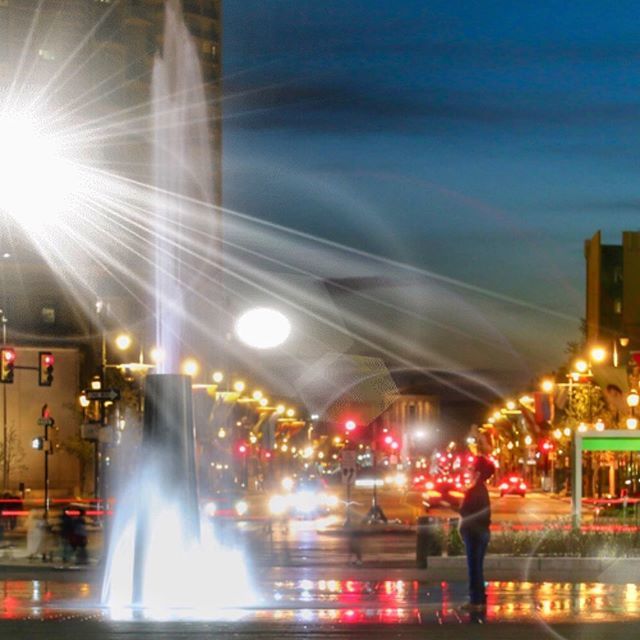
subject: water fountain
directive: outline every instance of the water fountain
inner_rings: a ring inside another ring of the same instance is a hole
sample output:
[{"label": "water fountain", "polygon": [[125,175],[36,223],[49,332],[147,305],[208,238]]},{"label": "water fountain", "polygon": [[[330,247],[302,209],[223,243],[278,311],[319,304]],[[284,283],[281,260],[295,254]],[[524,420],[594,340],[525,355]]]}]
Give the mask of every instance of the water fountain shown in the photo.
[{"label": "water fountain", "polygon": [[[223,606],[250,604],[252,596],[240,552],[223,548],[207,527],[201,527],[197,496],[191,378],[176,373],[186,324],[198,310],[188,297],[201,280],[203,265],[216,265],[206,247],[195,257],[183,251],[185,228],[205,230],[215,244],[216,219],[213,209],[205,205],[213,200],[212,158],[207,121],[206,101],[195,45],[184,23],[179,0],[166,1],[163,54],[155,59],[152,82],[152,107],[155,202],[155,285],[156,337],[163,356],[158,373],[146,377],[142,448],[139,470],[127,491],[120,497],[110,539],[103,588],[103,603],[113,608],[134,608],[152,616],[159,610],[179,609],[184,616],[206,617]],[[226,575],[217,592],[211,582],[213,574]],[[197,199],[206,206],[188,204],[191,198]]]}]

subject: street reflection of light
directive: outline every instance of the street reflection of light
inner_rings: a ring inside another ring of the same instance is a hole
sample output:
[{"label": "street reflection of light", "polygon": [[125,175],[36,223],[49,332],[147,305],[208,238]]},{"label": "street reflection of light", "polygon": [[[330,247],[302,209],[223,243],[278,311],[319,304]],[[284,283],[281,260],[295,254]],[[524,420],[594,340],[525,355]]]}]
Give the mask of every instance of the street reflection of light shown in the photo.
[{"label": "street reflection of light", "polygon": [[310,580],[306,579],[300,581],[299,585],[299,589],[308,591],[312,589],[313,587],[313,582]]},{"label": "street reflection of light", "polygon": [[304,609],[299,612],[299,617],[302,621],[309,622],[313,621],[315,616],[313,611],[309,609]]}]

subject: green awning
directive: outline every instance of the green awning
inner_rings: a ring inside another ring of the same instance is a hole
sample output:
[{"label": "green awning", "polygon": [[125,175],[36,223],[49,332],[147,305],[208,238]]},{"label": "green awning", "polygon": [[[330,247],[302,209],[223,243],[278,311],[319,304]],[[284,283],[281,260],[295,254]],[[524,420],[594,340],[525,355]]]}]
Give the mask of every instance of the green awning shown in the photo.
[{"label": "green awning", "polygon": [[603,437],[591,438],[585,435],[582,440],[582,447],[583,451],[640,451],[640,433],[635,437]]}]

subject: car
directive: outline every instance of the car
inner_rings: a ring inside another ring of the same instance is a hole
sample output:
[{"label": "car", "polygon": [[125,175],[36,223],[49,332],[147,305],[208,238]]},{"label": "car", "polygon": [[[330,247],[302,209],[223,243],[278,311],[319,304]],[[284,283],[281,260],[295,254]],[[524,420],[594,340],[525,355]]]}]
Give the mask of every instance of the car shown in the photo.
[{"label": "car", "polygon": [[506,495],[519,495],[524,498],[527,492],[527,485],[522,477],[517,475],[512,474],[502,479],[498,486],[501,498]]},{"label": "car", "polygon": [[444,476],[439,476],[425,481],[425,490],[423,494],[423,502],[431,507],[444,506],[448,506],[456,508],[460,506],[464,497],[465,485],[460,477]]},{"label": "car", "polygon": [[295,481],[291,478],[283,478],[282,483],[282,491],[275,493],[270,496],[268,505],[270,514],[275,517],[286,517],[313,518],[329,514],[338,506],[339,500],[337,496],[328,490],[327,484],[321,479],[316,477],[302,478]]},{"label": "car", "polygon": [[237,491],[222,491],[214,493],[210,499],[205,502],[203,506],[204,512],[210,519],[240,519],[248,517],[249,513],[249,504],[244,493]]}]

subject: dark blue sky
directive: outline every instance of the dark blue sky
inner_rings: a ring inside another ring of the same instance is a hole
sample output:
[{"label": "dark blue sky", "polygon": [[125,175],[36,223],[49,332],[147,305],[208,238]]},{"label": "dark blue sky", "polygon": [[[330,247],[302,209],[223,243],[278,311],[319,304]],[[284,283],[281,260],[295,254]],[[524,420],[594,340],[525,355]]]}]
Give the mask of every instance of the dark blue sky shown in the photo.
[{"label": "dark blue sky", "polygon": [[225,0],[224,15],[225,121],[225,204],[231,208],[423,267],[433,272],[565,314],[568,318],[534,313],[527,328],[537,336],[522,350],[517,335],[525,312],[506,305],[483,311],[487,323],[495,312],[512,318],[512,326],[503,330],[521,359],[532,360],[531,370],[559,364],[564,341],[576,338],[584,304],[583,240],[602,228],[606,241],[619,242],[622,229],[639,229],[640,33],[636,2],[527,2],[396,0]]}]

